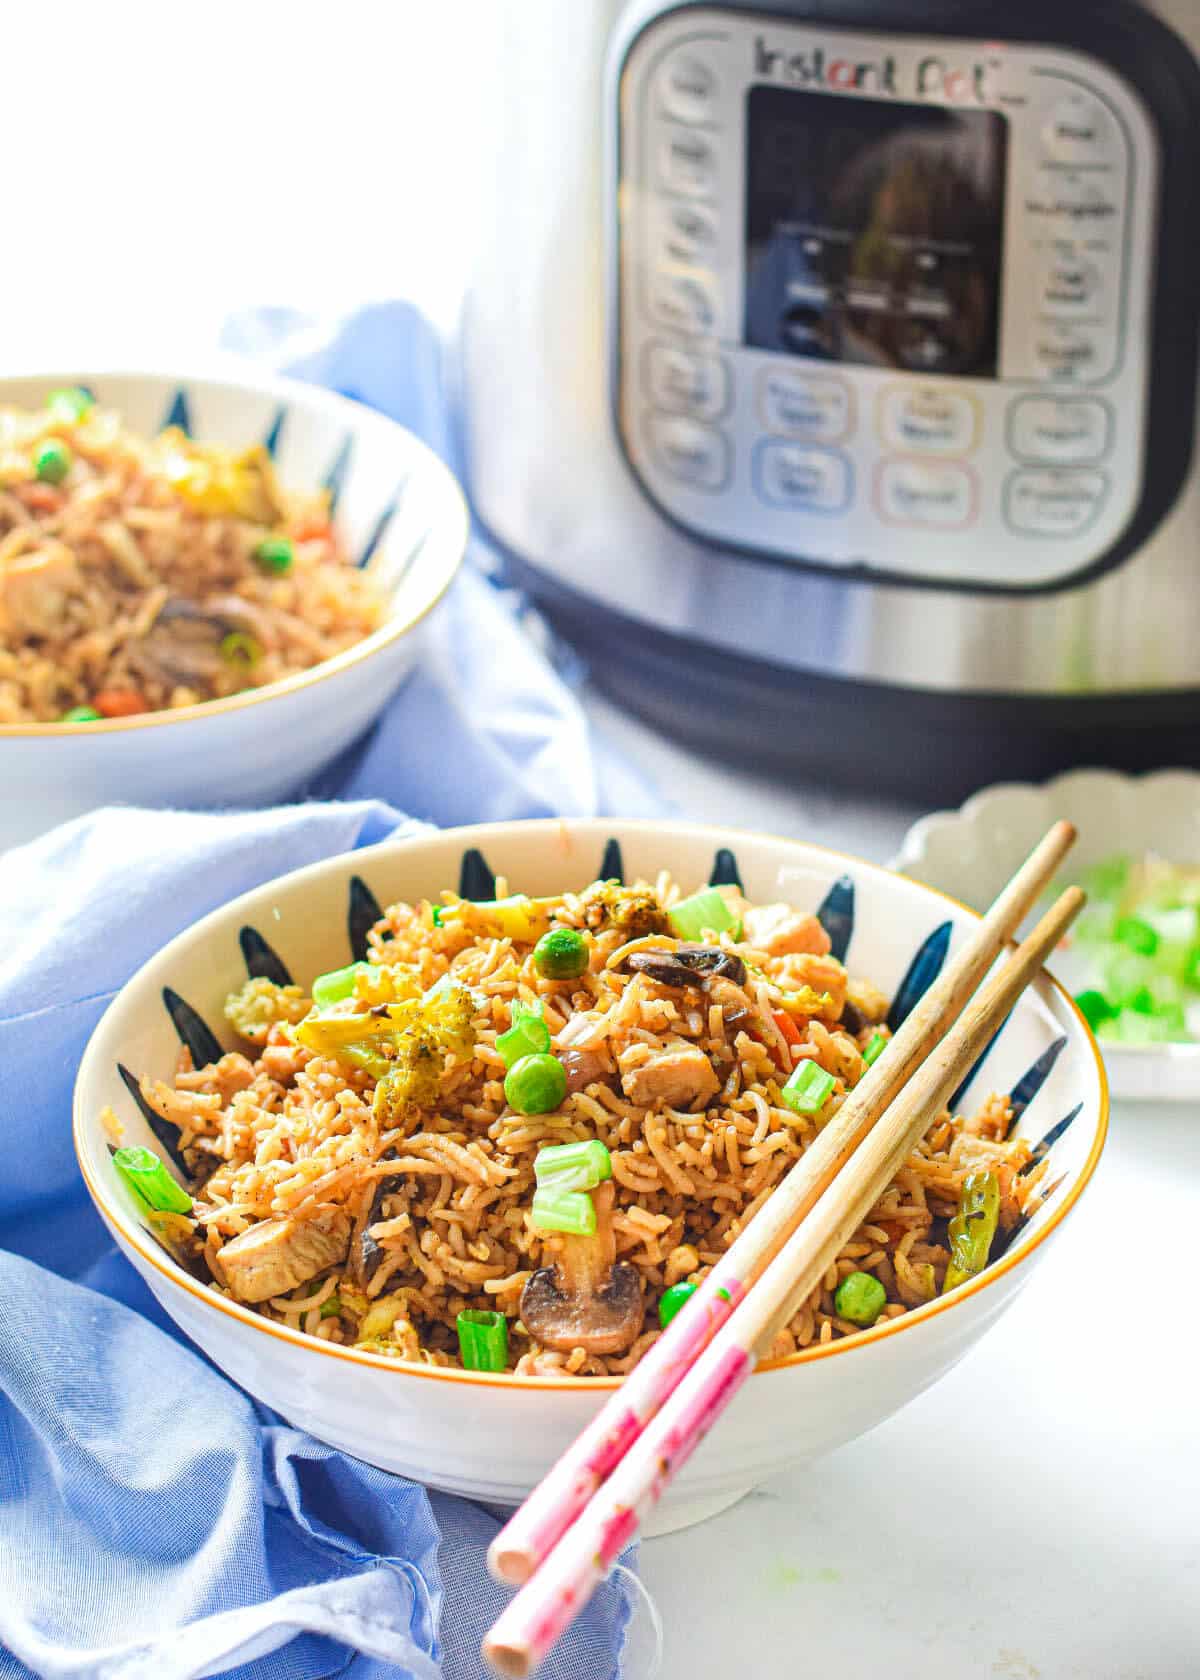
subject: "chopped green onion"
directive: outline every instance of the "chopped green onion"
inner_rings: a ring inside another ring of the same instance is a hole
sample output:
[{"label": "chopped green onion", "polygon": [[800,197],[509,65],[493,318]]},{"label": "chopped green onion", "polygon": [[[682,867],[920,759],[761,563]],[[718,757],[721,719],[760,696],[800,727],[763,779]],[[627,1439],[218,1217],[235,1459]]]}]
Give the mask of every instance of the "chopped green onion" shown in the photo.
[{"label": "chopped green onion", "polygon": [[531,1207],[533,1222],[538,1229],[551,1232],[563,1232],[574,1235],[589,1236],[595,1234],[597,1223],[595,1207],[591,1197],[586,1192],[561,1190],[556,1188],[540,1188],[534,1192]]},{"label": "chopped green onion", "polygon": [[343,1304],[338,1294],[334,1291],[322,1304],[320,1310],[320,1319],[324,1320],[339,1315]]},{"label": "chopped green onion", "polygon": [[871,1066],[881,1055],[889,1040],[883,1033],[875,1032],[862,1051],[862,1057],[867,1066]]},{"label": "chopped green onion", "polygon": [[814,1060],[808,1059],[799,1064],[781,1090],[781,1101],[794,1112],[801,1115],[810,1115],[819,1112],[831,1094],[835,1079]]},{"label": "chopped green onion", "polygon": [[708,887],[678,902],[668,910],[668,919],[674,933],[683,940],[698,941],[705,932],[719,934],[727,931],[736,937],[741,925],[720,891],[714,887]]},{"label": "chopped green onion", "polygon": [[1185,984],[1194,989],[1200,989],[1200,947],[1192,952],[1188,959],[1184,974]]},{"label": "chopped green onion", "polygon": [[458,1313],[456,1323],[462,1364],[467,1370],[499,1372],[506,1368],[508,1357],[508,1340],[507,1321],[504,1315],[495,1311],[467,1309]]},{"label": "chopped green onion", "polygon": [[264,650],[261,644],[253,637],[241,631],[232,631],[221,640],[218,650],[221,658],[227,665],[242,669],[251,669],[263,659]]},{"label": "chopped green onion", "polygon": [[70,709],[62,714],[60,721],[70,723],[97,721],[102,720],[102,714],[93,707],[86,705],[80,705]]},{"label": "chopped green onion", "polygon": [[1159,937],[1153,927],[1140,917],[1129,916],[1121,918],[1116,924],[1115,935],[1117,941],[1133,951],[1146,956],[1153,956],[1158,949]]},{"label": "chopped green onion", "polygon": [[58,388],[49,394],[46,405],[53,418],[64,423],[75,423],[83,419],[94,405],[94,399],[91,393],[83,387]]},{"label": "chopped green onion", "polygon": [[863,1327],[869,1327],[876,1322],[886,1303],[885,1286],[872,1274],[856,1270],[844,1278],[838,1286],[833,1299],[837,1316]]},{"label": "chopped green onion", "polygon": [[590,949],[587,941],[581,933],[571,927],[554,927],[537,940],[533,953],[534,963],[540,974],[548,979],[561,980],[577,978],[587,971],[590,960]]},{"label": "chopped green onion", "polygon": [[39,480],[54,485],[60,484],[68,474],[72,463],[71,451],[58,438],[48,438],[39,445],[34,454],[33,463],[36,476]]},{"label": "chopped green onion", "polygon": [[947,1235],[950,1257],[943,1283],[944,1294],[985,1269],[998,1224],[1000,1200],[999,1179],[994,1172],[977,1169],[967,1173],[961,1185],[958,1210],[948,1223]]},{"label": "chopped green onion", "polygon": [[287,573],[292,567],[294,560],[294,550],[291,539],[285,538],[268,538],[259,543],[254,551],[254,559],[264,571],[281,575]]},{"label": "chopped green onion", "polygon": [[442,917],[442,905],[432,905],[431,910],[432,924],[434,928],[441,928],[443,924]]},{"label": "chopped green onion", "polygon": [[685,1279],[665,1290],[659,1301],[658,1312],[660,1327],[665,1330],[671,1321],[696,1291],[698,1287],[697,1283]]},{"label": "chopped green onion", "polygon": [[343,968],[320,975],[312,981],[311,997],[318,1009],[323,1010],[336,1003],[355,995],[357,990],[357,978],[360,973],[371,973],[374,965],[359,961]]},{"label": "chopped green onion", "polygon": [[134,1146],[117,1149],[112,1157],[114,1166],[138,1199],[149,1209],[161,1212],[184,1213],[190,1210],[193,1204],[190,1196],[169,1173],[160,1158],[148,1148]]},{"label": "chopped green onion", "polygon": [[527,1115],[549,1113],[558,1108],[566,1095],[566,1075],[561,1063],[552,1054],[532,1053],[522,1057],[511,1066],[505,1078],[503,1087],[506,1100],[516,1112]]},{"label": "chopped green onion", "polygon": [[1074,1001],[1084,1015],[1090,1027],[1094,1033],[1102,1022],[1112,1019],[1117,1013],[1102,993],[1094,989],[1089,989],[1076,994]]},{"label": "chopped green onion", "polygon": [[590,1190],[612,1176],[611,1156],[607,1147],[598,1138],[586,1141],[548,1147],[540,1150],[535,1159],[534,1167],[537,1186],[558,1190],[577,1191]]},{"label": "chopped green onion", "polygon": [[539,999],[532,1007],[516,1001],[512,1007],[512,1027],[496,1037],[496,1047],[510,1070],[522,1057],[532,1054],[544,1054],[550,1050],[551,1038],[543,1017],[543,1007]]}]

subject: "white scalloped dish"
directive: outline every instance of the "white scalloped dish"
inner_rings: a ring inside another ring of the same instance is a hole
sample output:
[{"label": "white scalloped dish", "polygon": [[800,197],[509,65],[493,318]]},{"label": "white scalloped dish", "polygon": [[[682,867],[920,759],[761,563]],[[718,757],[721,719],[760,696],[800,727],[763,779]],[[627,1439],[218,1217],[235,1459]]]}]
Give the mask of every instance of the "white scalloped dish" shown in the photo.
[{"label": "white scalloped dish", "polygon": [[[1151,851],[1179,864],[1200,864],[1200,774],[1179,769],[1135,777],[1105,770],[1083,770],[1063,775],[1043,785],[1003,784],[979,792],[956,811],[937,812],[918,821],[907,835],[894,866],[909,877],[939,889],[976,908],[985,908],[1033,843],[1057,817],[1072,821],[1080,833],[1071,866],[1081,870],[1116,854],[1141,855]],[[1114,1097],[1160,1101],[1186,1101],[1200,1098],[1200,1044],[1178,1043],[1144,1046],[1101,1044]],[[1075,978],[1064,961],[1059,978],[1071,988]]]}]

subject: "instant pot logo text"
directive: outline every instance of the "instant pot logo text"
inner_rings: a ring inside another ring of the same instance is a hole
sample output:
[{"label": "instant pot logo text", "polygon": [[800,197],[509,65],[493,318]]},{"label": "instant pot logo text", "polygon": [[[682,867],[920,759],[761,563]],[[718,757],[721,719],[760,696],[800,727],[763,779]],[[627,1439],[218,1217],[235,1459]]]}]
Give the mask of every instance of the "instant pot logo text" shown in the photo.
[{"label": "instant pot logo text", "polygon": [[755,39],[754,66],[756,75],[799,87],[923,98],[949,103],[987,103],[986,81],[989,66],[982,62],[964,65],[932,53],[916,62],[912,87],[900,88],[896,58],[890,55],[868,59],[858,59],[817,47],[799,52],[772,47],[763,35]]}]

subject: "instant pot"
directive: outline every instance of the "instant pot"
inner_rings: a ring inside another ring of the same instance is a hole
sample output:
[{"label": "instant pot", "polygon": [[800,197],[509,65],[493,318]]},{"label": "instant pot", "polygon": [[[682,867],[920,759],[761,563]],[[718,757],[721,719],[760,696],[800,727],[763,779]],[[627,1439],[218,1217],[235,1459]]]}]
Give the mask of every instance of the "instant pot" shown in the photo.
[{"label": "instant pot", "polygon": [[661,726],[744,760],[917,795],[953,797],[996,777],[1039,775],[1089,760],[1121,766],[1200,762],[1200,485],[1194,465],[1200,268],[1200,0],[811,0],[631,5],[618,0],[519,0],[497,7],[489,68],[498,103],[482,142],[489,176],[459,352],[475,513],[522,583],[584,652],[597,682]]}]

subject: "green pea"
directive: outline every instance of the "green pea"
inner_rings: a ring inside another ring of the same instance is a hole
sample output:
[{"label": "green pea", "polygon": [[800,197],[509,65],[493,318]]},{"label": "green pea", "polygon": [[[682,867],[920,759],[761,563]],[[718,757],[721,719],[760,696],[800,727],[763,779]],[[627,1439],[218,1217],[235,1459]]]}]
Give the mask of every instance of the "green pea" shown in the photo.
[{"label": "green pea", "polygon": [[39,445],[34,455],[33,464],[37,479],[57,486],[63,481],[71,468],[72,458],[70,450],[57,438],[48,438]]},{"label": "green pea", "polygon": [[102,720],[102,714],[93,707],[86,705],[79,705],[68,710],[62,714],[60,721],[66,723],[76,723]]},{"label": "green pea", "polygon": [[544,934],[534,947],[533,958],[539,973],[548,979],[560,980],[576,978],[586,972],[590,961],[588,942],[577,930],[566,927],[556,927]]},{"label": "green pea", "polygon": [[862,1327],[869,1327],[876,1322],[886,1303],[886,1292],[881,1282],[872,1274],[855,1270],[842,1280],[835,1293],[834,1304],[838,1316]]},{"label": "green pea", "polygon": [[660,1327],[665,1330],[671,1321],[696,1291],[699,1286],[694,1282],[685,1279],[665,1290],[659,1301],[658,1312]]},{"label": "green pea", "polygon": [[289,538],[268,538],[259,543],[254,551],[254,558],[263,571],[282,575],[290,570],[294,561],[294,546]]},{"label": "green pea", "polygon": [[503,1087],[507,1102],[516,1112],[528,1115],[552,1112],[560,1106],[566,1094],[567,1084],[566,1075],[561,1063],[552,1055],[544,1053],[534,1053],[521,1058],[508,1070]]}]

